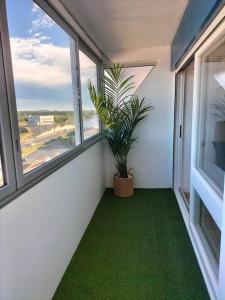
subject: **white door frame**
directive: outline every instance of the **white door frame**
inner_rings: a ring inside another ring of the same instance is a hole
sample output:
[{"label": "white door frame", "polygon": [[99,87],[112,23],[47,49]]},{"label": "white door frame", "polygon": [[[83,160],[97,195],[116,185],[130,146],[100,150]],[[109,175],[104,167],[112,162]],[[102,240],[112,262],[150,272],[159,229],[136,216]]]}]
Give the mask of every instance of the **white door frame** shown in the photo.
[{"label": "white door frame", "polygon": [[[192,127],[191,170],[190,187],[190,216],[188,213],[179,190],[179,174],[178,176],[180,162],[179,145],[179,133],[180,117],[176,118],[175,142],[174,144],[175,148],[174,181],[174,190],[187,228],[207,287],[211,299],[225,300],[225,191],[223,194],[218,192],[212,182],[206,178],[197,165],[197,144],[198,140],[200,108],[199,102],[200,92],[202,82],[201,75],[201,57],[206,51],[208,49],[224,36],[225,39],[225,21],[221,16],[219,21],[217,17],[215,22],[210,25],[210,31],[207,32],[208,37],[200,47],[200,44],[198,50],[194,49],[195,54],[194,83],[193,104]],[[195,196],[196,191],[206,207],[221,231],[221,240],[220,261],[219,265],[218,276],[215,274],[207,249],[203,244],[196,226],[196,217],[199,208]],[[178,79],[178,89],[176,97],[180,97],[184,91]],[[179,106],[179,101],[177,98],[177,106],[178,114],[181,114],[181,109]],[[183,68],[182,65],[176,70],[177,74]],[[225,11],[223,8],[223,17],[225,17]],[[189,52],[193,55],[193,49]],[[190,53],[186,56],[190,59]],[[186,63],[187,59],[184,59],[184,63]],[[179,93],[179,87],[181,88]],[[183,73],[177,75],[179,76]]]},{"label": "white door frame", "polygon": [[187,227],[189,223],[189,213],[180,190],[181,185],[182,157],[182,141],[181,137],[183,128],[183,114],[185,90],[185,71],[180,71],[176,76],[176,106],[175,117],[176,123],[175,121],[174,148],[175,152],[174,159],[174,181],[173,185],[174,189],[184,220],[186,224]]},{"label": "white door frame", "polygon": [[[201,104],[202,98],[201,91],[204,89],[201,71],[201,59],[205,52],[216,44],[221,38],[225,39],[225,21],[223,21],[208,38],[195,54],[195,62],[194,85],[193,106],[192,141],[191,166],[191,173],[190,218],[190,229],[199,250],[205,266],[205,271],[208,278],[208,289],[210,287],[213,293],[212,298],[223,300],[225,299],[225,271],[224,273],[225,265],[224,263],[225,259],[225,243],[224,239],[225,227],[224,214],[223,216],[225,198],[224,193],[222,196],[213,184],[201,171],[198,167],[198,148],[199,132],[202,128],[199,128],[199,119],[201,115]],[[220,254],[219,273],[218,278],[216,276],[210,261],[209,256],[203,245],[198,232],[196,224],[196,215],[198,212],[198,208],[196,205],[195,192],[197,192],[206,207],[221,231],[221,245]]]},{"label": "white door frame", "polygon": [[187,200],[182,190],[182,186],[183,184],[182,180],[183,176],[184,161],[183,152],[185,139],[184,141],[185,128],[186,124],[184,122],[186,113],[185,106],[187,110],[187,102],[185,102],[190,100],[185,94],[187,90],[187,84],[190,68],[194,61],[193,56],[185,65],[176,75],[176,96],[175,119],[174,144],[175,153],[174,151],[174,178],[173,187],[177,197],[186,225],[190,224],[189,223],[189,205]]}]

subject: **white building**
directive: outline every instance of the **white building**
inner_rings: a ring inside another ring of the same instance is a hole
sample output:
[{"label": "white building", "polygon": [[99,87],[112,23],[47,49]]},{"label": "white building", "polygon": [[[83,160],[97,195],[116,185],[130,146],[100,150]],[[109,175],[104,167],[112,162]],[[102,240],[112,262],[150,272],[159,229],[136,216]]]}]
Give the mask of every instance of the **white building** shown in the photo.
[{"label": "white building", "polygon": [[28,126],[30,127],[35,126],[52,125],[54,124],[54,116],[52,115],[48,115],[44,116],[29,116],[28,119]]}]

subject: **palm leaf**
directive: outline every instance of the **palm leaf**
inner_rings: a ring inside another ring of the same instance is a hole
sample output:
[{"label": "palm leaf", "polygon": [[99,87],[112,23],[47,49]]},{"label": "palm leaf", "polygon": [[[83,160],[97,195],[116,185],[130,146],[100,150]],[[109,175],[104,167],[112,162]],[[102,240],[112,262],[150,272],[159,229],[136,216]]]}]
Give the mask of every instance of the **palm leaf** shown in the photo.
[{"label": "palm leaf", "polygon": [[136,126],[144,119],[148,116],[148,114],[154,107],[150,105],[145,105],[145,99],[139,99],[138,96],[130,94],[134,87],[133,76],[126,77],[125,73],[122,66],[118,64],[115,64],[106,71],[101,83],[100,91],[97,93],[95,88],[90,81],[88,87],[90,97],[95,107],[101,121],[105,128],[104,133],[107,139],[115,159],[118,172],[121,177],[128,177],[127,168],[127,157],[135,142],[137,142],[137,137],[133,136]]}]

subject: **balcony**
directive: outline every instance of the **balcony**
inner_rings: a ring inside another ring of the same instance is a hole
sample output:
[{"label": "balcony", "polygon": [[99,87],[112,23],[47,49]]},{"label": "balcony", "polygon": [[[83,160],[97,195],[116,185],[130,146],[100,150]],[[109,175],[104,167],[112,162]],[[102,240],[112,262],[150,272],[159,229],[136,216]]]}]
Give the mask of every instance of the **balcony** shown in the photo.
[{"label": "balcony", "polygon": [[[97,300],[102,299],[145,300],[225,300],[225,84],[225,0],[33,0],[0,0],[0,300]],[[115,182],[129,181],[129,197],[124,198],[115,187]],[[126,90],[120,91],[126,86],[125,76],[134,82]]]},{"label": "balcony", "polygon": [[173,191],[169,189],[136,189],[133,198],[125,199],[114,196],[112,190],[108,189],[104,194],[86,231],[66,271],[53,299],[55,300],[68,299],[209,299],[207,291],[190,241]]}]

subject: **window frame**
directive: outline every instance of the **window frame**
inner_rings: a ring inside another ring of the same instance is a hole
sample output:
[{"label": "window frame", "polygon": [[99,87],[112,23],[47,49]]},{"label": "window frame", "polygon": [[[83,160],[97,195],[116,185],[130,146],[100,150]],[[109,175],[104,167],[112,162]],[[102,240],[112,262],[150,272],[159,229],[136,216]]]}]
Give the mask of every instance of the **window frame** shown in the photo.
[{"label": "window frame", "polygon": [[209,259],[209,256],[201,238],[201,232],[199,235],[198,224],[196,227],[196,216],[199,208],[196,204],[196,200],[195,196],[196,192],[217,225],[221,232],[221,249],[223,249],[222,242],[223,244],[223,202],[225,199],[225,192],[221,193],[206,174],[199,167],[199,138],[202,126],[202,90],[202,57],[214,44],[224,36],[225,32],[224,28],[225,22],[225,18],[218,24],[216,24],[213,30],[204,42],[195,53],[195,72],[194,76],[195,80],[193,102],[194,100],[193,113],[192,133],[191,174],[191,194],[190,217],[189,223],[190,229],[190,234],[197,248],[197,255],[199,255],[203,265],[203,274],[206,279],[206,282],[209,292],[214,295],[220,290],[221,280],[221,275],[223,266],[221,263],[221,258],[224,258],[223,251],[220,251],[219,273],[218,278],[215,276],[215,272]]},{"label": "window frame", "polygon": [[[2,46],[1,39],[2,35],[0,30],[0,101],[0,132],[1,150],[2,172],[4,185],[0,187],[0,199],[5,197],[16,190],[17,187],[16,182],[16,177],[14,161],[14,157],[12,140],[11,133],[10,122],[9,109],[7,101],[7,92],[5,82],[5,77],[4,66]],[[1,10],[1,5],[0,8]]]},{"label": "window frame", "polygon": [[[199,64],[199,89],[198,93],[199,97],[198,110],[200,118],[200,121],[198,125],[197,134],[198,142],[196,145],[196,157],[195,166],[198,171],[205,179],[217,193],[222,200],[223,198],[224,186],[221,190],[218,182],[217,175],[218,173],[217,168],[214,163],[210,161],[211,173],[213,173],[213,176],[210,176],[204,168],[202,162],[204,154],[203,155],[202,148],[199,141],[205,139],[205,135],[207,131],[205,127],[207,123],[206,120],[206,115],[205,100],[207,93],[205,89],[207,73],[203,71],[203,57],[216,48],[225,37],[225,31],[223,36],[222,34],[220,38],[216,40],[213,45],[211,43],[208,47],[206,43],[206,48],[199,52],[198,56]],[[224,173],[222,176],[225,177]]]},{"label": "window frame", "polygon": [[[210,212],[199,195],[195,189],[193,192],[193,196],[195,201],[195,205],[194,222],[196,230],[197,233],[200,239],[203,246],[203,250],[208,260],[208,262],[211,267],[211,272],[215,275],[214,279],[218,282],[219,270],[219,264],[216,259],[216,258],[213,253],[213,251],[204,231],[204,230],[201,225],[201,205],[205,208],[210,216],[217,226],[220,233],[222,236],[221,228],[219,228]],[[220,237],[220,245],[221,243],[221,236]]]},{"label": "window frame", "polygon": [[[210,296],[213,299],[223,299],[225,292],[224,275],[225,277],[225,250],[225,236],[224,232],[225,226],[225,205],[223,205],[225,198],[225,176],[224,179],[224,185],[223,202],[211,183],[198,171],[195,157],[192,158],[191,164],[192,168],[191,173],[191,190],[190,215],[188,215],[181,196],[177,189],[177,167],[174,163],[174,186],[173,186],[178,203],[194,250],[203,276]],[[196,214],[198,213],[195,198],[195,193],[196,191],[221,231],[221,239],[219,273],[218,278],[216,278],[207,254],[203,245],[196,226]],[[192,57],[198,58],[197,54],[201,47],[205,47],[208,43],[209,40],[212,40],[218,36],[221,30],[224,30],[225,23],[225,7],[224,7],[200,39],[196,43],[183,59],[175,71],[176,75],[182,70]],[[197,128],[195,120],[198,118],[198,111],[196,107],[196,102],[198,97],[199,83],[199,70],[195,71],[194,88],[194,94],[193,99],[194,101],[192,127],[192,156],[196,154],[196,144],[197,136],[196,132]],[[179,128],[175,125],[174,135],[174,146],[177,147],[177,137],[179,133]],[[174,161],[177,157],[177,154],[174,155]],[[176,118],[174,124],[177,125],[177,120]]]},{"label": "window frame", "polygon": [[75,78],[72,79],[76,85],[78,91],[74,106],[77,105],[78,111],[74,109],[75,119],[78,118],[75,122],[80,124],[79,128],[80,144],[73,147],[64,153],[58,156],[29,172],[25,174],[23,172],[22,160],[20,142],[19,129],[13,72],[8,25],[7,17],[6,0],[0,3],[0,68],[2,66],[0,73],[0,83],[1,93],[5,93],[3,102],[4,108],[0,110],[0,116],[3,124],[6,128],[2,136],[4,153],[4,163],[7,177],[10,182],[6,186],[0,187],[0,208],[28,189],[54,172],[86,150],[101,139],[102,139],[101,128],[99,133],[89,138],[84,141],[82,137],[83,135],[81,113],[82,109],[81,90],[79,79],[80,79],[79,54],[79,45],[82,44],[82,51],[88,52],[97,61],[98,85],[101,72],[102,62],[89,48],[79,37],[69,24],[57,10],[46,1],[42,0],[33,0],[47,15],[55,21],[57,25],[65,31],[73,40],[75,44],[74,59],[70,62],[74,64],[74,70]]},{"label": "window frame", "polygon": [[[100,88],[100,84],[101,78],[103,74],[103,65],[96,55],[92,52],[80,38],[78,38],[78,46],[77,57],[78,61],[79,69],[80,70],[79,49],[81,51],[90,59],[96,64],[97,70],[97,87],[98,91]],[[79,71],[78,77],[79,76],[79,82],[80,102],[81,102],[80,109],[80,115],[82,132],[81,137],[82,142],[84,142],[88,141],[94,137],[96,135],[84,139],[83,122],[83,116],[82,101],[81,82],[81,76]],[[102,132],[102,125],[99,118],[99,132],[97,135]]]}]

